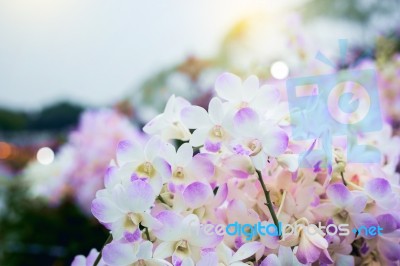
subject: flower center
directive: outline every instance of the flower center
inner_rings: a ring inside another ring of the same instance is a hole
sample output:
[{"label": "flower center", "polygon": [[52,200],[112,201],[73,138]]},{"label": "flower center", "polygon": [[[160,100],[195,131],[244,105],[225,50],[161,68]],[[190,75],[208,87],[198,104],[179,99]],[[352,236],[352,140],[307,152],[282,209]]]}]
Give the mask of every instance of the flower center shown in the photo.
[{"label": "flower center", "polygon": [[154,167],[153,166],[150,162],[147,162],[143,163],[137,167],[137,172],[142,176],[148,177],[149,178],[154,177],[156,172]]},{"label": "flower center", "polygon": [[238,107],[240,109],[245,108],[249,106],[249,103],[248,102],[244,102],[244,101],[240,103]]},{"label": "flower center", "polygon": [[184,172],[182,167],[177,167],[173,173],[173,176],[177,178],[182,179],[184,178]]},{"label": "flower center", "polygon": [[251,141],[250,141],[247,146],[248,146],[248,147],[251,151],[250,156],[254,156],[258,154],[262,149],[262,145],[260,141],[256,139],[255,139]]},{"label": "flower center", "polygon": [[176,252],[181,254],[182,255],[190,255],[190,251],[189,246],[186,240],[181,240],[176,244],[175,249]]},{"label": "flower center", "polygon": [[346,210],[342,210],[342,211],[338,213],[338,215],[341,219],[346,220],[348,216],[348,212]]},{"label": "flower center", "polygon": [[212,139],[222,140],[220,139],[224,138],[225,132],[224,134],[224,130],[220,125],[216,125],[210,130],[209,135]]}]

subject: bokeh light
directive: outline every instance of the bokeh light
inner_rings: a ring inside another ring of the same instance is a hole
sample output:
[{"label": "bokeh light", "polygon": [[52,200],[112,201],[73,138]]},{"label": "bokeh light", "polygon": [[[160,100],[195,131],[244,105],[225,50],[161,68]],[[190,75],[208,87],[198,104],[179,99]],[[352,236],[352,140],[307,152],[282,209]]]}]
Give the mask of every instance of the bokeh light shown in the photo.
[{"label": "bokeh light", "polygon": [[37,158],[38,162],[44,165],[48,165],[52,163],[54,159],[54,154],[53,150],[48,147],[44,147],[40,149],[39,149],[37,153]]},{"label": "bokeh light", "polygon": [[10,156],[12,151],[11,147],[8,143],[4,142],[0,142],[0,159],[6,159]]},{"label": "bokeh light", "polygon": [[271,74],[274,78],[279,79],[286,79],[289,73],[289,69],[286,63],[282,61],[277,61],[273,63],[270,69]]}]

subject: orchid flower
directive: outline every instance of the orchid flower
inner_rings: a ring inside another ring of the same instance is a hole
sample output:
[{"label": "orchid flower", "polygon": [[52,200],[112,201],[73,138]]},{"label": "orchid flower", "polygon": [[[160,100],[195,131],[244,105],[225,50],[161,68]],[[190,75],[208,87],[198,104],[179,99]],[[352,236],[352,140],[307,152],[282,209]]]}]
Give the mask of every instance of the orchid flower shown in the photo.
[{"label": "orchid flower", "polygon": [[242,154],[250,156],[256,168],[262,170],[266,167],[268,156],[275,157],[285,152],[288,144],[288,137],[285,131],[274,125],[262,124],[258,114],[252,109],[247,107],[239,110],[234,117],[233,120],[236,141],[232,141],[231,145],[234,152],[238,154]]},{"label": "orchid flower", "polygon": [[[353,164],[346,161],[346,142],[342,139],[329,141],[331,132],[327,130],[322,143],[312,139],[310,144],[295,140],[289,126],[305,126],[302,121],[288,121],[287,100],[281,99],[277,89],[261,85],[254,75],[244,81],[232,74],[224,73],[215,82],[216,97],[212,98],[206,110],[179,97],[171,96],[164,110],[143,128],[150,136],[147,142],[133,138],[118,143],[116,155],[105,172],[104,189],[98,190],[92,204],[92,213],[112,234],[114,240],[103,248],[101,263],[109,265],[175,265],[179,266],[236,265],[353,265],[359,264],[396,265],[400,262],[400,176],[395,170],[400,153],[389,144],[375,137],[360,135],[360,142],[375,143],[383,146],[382,162],[373,165]],[[87,259],[80,255],[75,260],[78,266],[92,262],[93,250]],[[333,151],[333,157],[312,152],[316,145],[322,145],[324,151]],[[379,234],[369,234],[363,228],[379,227]],[[332,157],[326,170],[320,166],[327,157]],[[341,230],[340,224],[350,225],[348,232]],[[271,233],[271,225],[285,229]],[[390,130],[384,133],[397,143]],[[306,156],[299,162],[299,155],[305,151]],[[337,226],[336,233],[328,229]],[[232,224],[237,226],[232,233]]]},{"label": "orchid flower", "polygon": [[[74,259],[71,265],[72,266],[93,266],[96,259],[99,254],[99,253],[96,249],[92,249],[87,257],[86,257],[82,255],[77,255]],[[102,258],[97,265],[100,266],[107,266]]]},{"label": "orchid flower", "polygon": [[207,151],[214,152],[218,152],[221,148],[222,143],[230,139],[228,131],[224,127],[224,120],[226,113],[223,104],[219,98],[214,97],[209,103],[208,112],[200,106],[190,106],[182,109],[181,114],[181,118],[185,126],[191,129],[195,129],[190,139],[190,144],[194,147],[204,146]]},{"label": "orchid flower", "polygon": [[158,154],[160,150],[161,141],[157,137],[153,137],[144,145],[134,142],[126,141],[122,141],[118,144],[117,155],[117,163],[123,172],[130,174],[128,178],[124,178],[127,183],[132,180],[140,179],[145,180],[149,183],[156,194],[160,192],[165,179],[169,176],[170,172],[169,166],[166,163]]},{"label": "orchid flower", "polygon": [[254,108],[261,116],[269,109],[274,109],[278,105],[278,101],[280,96],[278,90],[268,85],[265,85],[259,88],[259,79],[255,76],[251,76],[243,82],[241,80],[238,76],[230,73],[224,73],[217,78],[215,86],[215,89],[219,97],[227,101],[230,107],[239,110],[242,108]]},{"label": "orchid flower", "polygon": [[132,243],[124,241],[113,241],[105,246],[103,250],[103,257],[105,262],[109,265],[122,266],[126,266],[130,265],[135,266],[149,265],[156,266],[172,266],[172,264],[165,260],[153,257],[153,244],[149,241],[144,241],[140,243]]},{"label": "orchid flower", "polygon": [[[301,227],[293,233],[286,238],[280,240],[280,243],[285,246],[298,246],[296,253],[296,256],[299,262],[304,264],[313,263],[317,261],[317,260],[323,263],[329,264],[333,263],[328,251],[329,244],[324,237],[324,233],[319,230],[315,229],[314,233],[310,233],[303,228],[305,227]],[[304,226],[309,226],[307,221]],[[301,224],[299,221],[294,224]]]},{"label": "orchid flower", "polygon": [[[372,226],[377,226],[377,222],[375,217],[371,214],[361,212],[365,209],[367,202],[367,196],[363,192],[355,191],[349,191],[347,187],[340,183],[336,183],[329,186],[326,191],[327,195],[331,202],[327,203],[322,203],[316,207],[315,212],[323,215],[326,217],[333,217],[333,219],[336,224],[344,223],[348,222],[356,228],[363,226],[369,227]],[[359,234],[367,238],[369,237],[363,231]]]},{"label": "orchid flower", "polygon": [[174,265],[194,265],[194,261],[198,261],[200,258],[202,249],[214,248],[221,242],[222,237],[215,234],[207,235],[200,227],[200,223],[198,218],[196,215],[190,214],[188,216],[184,217],[172,211],[163,211],[155,217],[162,223],[162,227],[154,230],[154,235],[159,239],[163,241],[156,248],[154,255],[159,258],[165,258],[172,257],[172,261]]},{"label": "orchid flower", "polygon": [[156,196],[151,186],[143,180],[135,180],[124,186],[118,184],[111,189],[111,193],[101,193],[102,191],[98,192],[96,199],[93,200],[92,207],[92,213],[99,221],[109,226],[111,230],[114,239],[118,240],[123,237],[130,242],[138,241],[141,237],[141,233],[139,227],[140,224],[149,228],[160,226],[159,222],[155,218],[150,215],[149,211],[154,202]]},{"label": "orchid flower", "polygon": [[286,247],[281,245],[278,250],[278,256],[275,254],[270,254],[261,262],[260,266],[290,266],[288,265],[296,266],[300,266],[305,264],[300,263],[294,254],[290,247]]},{"label": "orchid flower", "polygon": [[262,244],[258,242],[250,242],[243,245],[235,252],[225,245],[221,244],[217,247],[215,251],[204,252],[200,261],[195,265],[198,266],[218,265],[225,266],[244,266],[249,265],[242,261],[246,259],[253,255],[259,250],[263,248]]},{"label": "orchid flower", "polygon": [[170,187],[174,193],[175,188],[183,188],[185,184],[188,184],[196,180],[201,181],[205,181],[210,178],[214,175],[214,165],[206,157],[202,156],[193,156],[193,148],[187,143],[182,144],[176,152],[173,144],[166,143],[164,146],[164,154],[163,156],[168,163],[171,169],[171,174]]},{"label": "orchid flower", "polygon": [[190,106],[190,103],[184,99],[180,97],[176,97],[173,94],[169,99],[166,105],[164,112],[154,118],[144,126],[143,131],[151,135],[159,135],[165,140],[173,139],[177,139],[185,141],[190,139],[190,133],[187,127],[184,126],[180,118],[180,114],[183,108]]}]

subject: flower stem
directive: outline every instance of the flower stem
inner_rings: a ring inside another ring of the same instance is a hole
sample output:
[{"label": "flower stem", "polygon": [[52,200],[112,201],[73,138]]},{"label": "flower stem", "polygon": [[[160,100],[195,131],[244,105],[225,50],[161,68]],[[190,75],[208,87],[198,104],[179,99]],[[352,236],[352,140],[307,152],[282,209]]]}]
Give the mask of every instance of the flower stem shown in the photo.
[{"label": "flower stem", "polygon": [[113,238],[112,239],[112,234],[110,233],[107,239],[103,245],[103,246],[100,251],[93,265],[93,266],[97,266],[100,261],[101,257],[102,257],[102,253],[103,249],[107,244],[111,242]]},{"label": "flower stem", "polygon": [[265,194],[266,202],[265,204],[268,208],[274,223],[278,230],[279,232],[279,222],[274,210],[274,209],[270,196],[270,191],[268,191],[262,178],[262,175],[260,171],[258,170],[256,170],[258,177],[258,179],[261,184],[264,194]]},{"label": "flower stem", "polygon": [[167,204],[164,200],[161,195],[158,195],[157,198],[159,201],[165,204]]},{"label": "flower stem", "polygon": [[342,180],[343,183],[346,187],[347,185],[347,183],[344,177],[344,176],[343,172],[340,172],[340,173]]},{"label": "flower stem", "polygon": [[145,231],[146,237],[149,241],[151,241],[150,238],[148,227],[145,227]]}]

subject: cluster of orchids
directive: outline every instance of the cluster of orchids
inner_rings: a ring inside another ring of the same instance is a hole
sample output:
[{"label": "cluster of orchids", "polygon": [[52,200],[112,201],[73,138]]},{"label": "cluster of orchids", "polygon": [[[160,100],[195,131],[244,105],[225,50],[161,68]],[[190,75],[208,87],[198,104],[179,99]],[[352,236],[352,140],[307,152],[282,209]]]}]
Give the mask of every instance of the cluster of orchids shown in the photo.
[{"label": "cluster of orchids", "polygon": [[[310,265],[314,263],[321,265],[398,265],[400,258],[400,199],[399,174],[395,172],[400,153],[398,149],[400,138],[392,136],[391,127],[387,125],[379,134],[359,136],[364,142],[379,147],[382,157],[381,164],[350,164],[346,162],[346,145],[333,143],[331,167],[323,168],[320,158],[313,158],[312,167],[302,169],[298,154],[318,148],[319,140],[295,141],[291,138],[290,115],[284,93],[269,85],[261,85],[257,77],[251,76],[244,81],[231,73],[224,73],[217,78],[215,85],[215,97],[211,99],[207,109],[193,105],[181,97],[170,96],[164,111],[144,126],[143,131],[148,134],[149,138],[129,139],[119,142],[115,157],[111,162],[104,176],[104,188],[97,192],[91,206],[92,214],[111,232],[101,252],[93,249],[87,257],[80,255],[74,258],[72,266],[95,265],[123,266],[128,265],[177,265],[181,266],[254,265]],[[302,226],[286,237],[281,235],[255,234],[250,238],[244,234],[221,234],[221,230],[205,231],[206,225],[227,225],[232,223],[274,225],[279,229],[279,224],[300,225],[315,225],[346,224],[351,228],[381,228],[378,234],[372,235],[366,230],[345,235],[329,234],[320,229],[311,233]]]},{"label": "cluster of orchids", "polygon": [[58,205],[65,197],[71,197],[84,213],[90,215],[91,203],[95,195],[97,190],[103,188],[103,177],[110,160],[115,154],[115,148],[121,139],[139,139],[143,136],[129,120],[126,116],[112,109],[100,109],[98,110],[88,110],[81,115],[78,127],[68,135],[67,142],[61,146],[53,162],[48,165],[43,165],[36,161],[31,162],[24,170],[24,180],[28,185],[30,196],[44,199],[51,205]]}]

